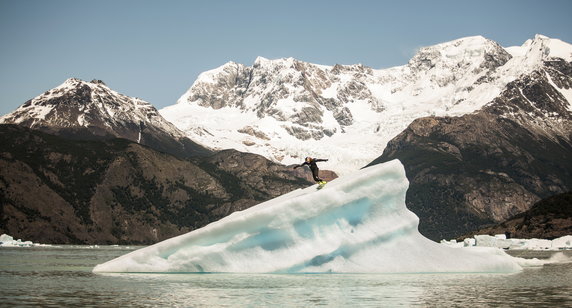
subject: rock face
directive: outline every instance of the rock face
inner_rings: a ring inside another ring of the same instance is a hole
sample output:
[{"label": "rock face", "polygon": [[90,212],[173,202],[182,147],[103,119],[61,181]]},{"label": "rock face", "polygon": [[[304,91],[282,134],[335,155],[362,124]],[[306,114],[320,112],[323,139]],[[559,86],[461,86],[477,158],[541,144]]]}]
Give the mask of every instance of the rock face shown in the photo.
[{"label": "rock face", "polygon": [[460,116],[477,110],[498,96],[508,83],[543,66],[543,61],[556,57],[571,61],[572,45],[539,35],[519,47],[503,48],[496,43],[480,36],[470,37],[423,48],[404,66],[378,70],[361,65],[344,65],[326,66],[309,63],[290,58],[273,60],[258,58],[251,66],[230,62],[216,69],[203,73],[175,105],[162,109],[161,114],[195,140],[216,149],[232,148],[261,155],[286,164],[293,164],[307,156],[330,158],[324,168],[334,170],[341,174],[356,171],[380,155],[388,142],[417,118],[429,116]]},{"label": "rock face", "polygon": [[184,160],[124,139],[93,140],[87,141],[72,140],[13,125],[0,125],[0,232],[42,243],[109,244],[149,244],[196,229],[238,210],[242,210],[295,189],[308,186],[310,182],[298,176],[291,168],[274,163],[258,155],[241,153],[233,150],[223,151],[207,157],[194,157],[190,160]]},{"label": "rock face", "polygon": [[173,125],[164,119],[152,105],[140,99],[126,96],[113,91],[100,80],[95,80],[87,82],[74,78],[70,78],[61,85],[30,100],[13,112],[0,118],[0,123],[7,124],[16,124],[49,133],[76,139],[99,139],[122,138],[155,148],[155,149],[182,157],[200,155],[208,155],[213,152],[192,141]]},{"label": "rock face", "polygon": [[407,197],[407,206],[420,217],[420,232],[435,240],[455,237],[488,224],[501,222],[528,209],[535,201],[572,189],[572,97],[572,63],[558,58],[544,62],[542,67],[509,83],[500,95],[477,112],[459,117],[428,117],[415,120],[409,127],[389,143],[382,156],[371,163],[375,164],[399,158],[405,166],[411,184]]},{"label": "rock face", "polygon": [[461,238],[470,237],[480,234],[487,234],[491,235],[500,234],[505,234],[515,238],[524,238],[553,239],[572,234],[572,191],[567,193],[559,194],[542,200],[534,204],[530,209],[494,226],[485,228],[471,233]]}]

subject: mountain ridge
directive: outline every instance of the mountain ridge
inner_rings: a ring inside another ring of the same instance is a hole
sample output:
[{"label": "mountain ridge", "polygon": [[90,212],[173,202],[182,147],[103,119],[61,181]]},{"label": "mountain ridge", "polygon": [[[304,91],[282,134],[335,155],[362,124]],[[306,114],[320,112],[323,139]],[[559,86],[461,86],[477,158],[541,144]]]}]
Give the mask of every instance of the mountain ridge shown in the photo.
[{"label": "mountain ridge", "polygon": [[99,80],[88,82],[71,77],[61,85],[28,101],[15,111],[3,117],[0,122],[0,139],[3,146],[0,150],[0,228],[3,232],[38,242],[86,244],[148,244],[192,230],[228,215],[284,193],[311,184],[309,172],[273,163],[259,155],[229,150],[214,152],[192,141],[173,125],[164,119],[152,105],[140,99],[126,96],[112,90]]},{"label": "mountain ridge", "polygon": [[263,201],[311,184],[303,175],[289,167],[273,163],[258,155],[241,153],[234,150],[222,151],[207,157],[180,158],[125,139],[87,140],[74,140],[13,124],[0,124],[0,142],[4,145],[0,150],[0,233],[5,233],[37,242],[59,244],[149,244],[199,228],[239,210],[245,209]]},{"label": "mountain ridge", "polygon": [[[481,36],[469,37],[423,48],[405,65],[379,70],[360,65],[319,65],[288,58],[273,60],[258,57],[251,67],[230,61],[218,68],[202,73],[188,90],[179,99],[177,104],[160,109],[160,113],[195,140],[215,149],[231,148],[259,154],[278,162],[293,164],[306,156],[329,157],[330,161],[325,166],[340,173],[351,173],[375,159],[389,140],[397,135],[416,118],[427,116],[459,116],[477,110],[497,97],[508,83],[544,65],[545,60],[560,56],[567,61],[572,61],[572,45],[558,40],[538,35],[518,47],[511,47],[510,52],[495,42]],[[247,127],[269,138],[256,138],[242,132]]]},{"label": "mountain ridge", "polygon": [[[193,142],[164,118],[175,119],[184,124],[193,139],[217,149],[237,147],[255,152],[261,149],[263,156],[286,165],[299,164],[307,156],[330,159],[319,167],[347,173],[370,162],[369,156],[383,154],[375,163],[392,155],[403,160],[412,184],[407,203],[422,220],[420,228],[425,235],[433,239],[449,238],[524,210],[539,198],[569,189],[570,168],[563,163],[570,154],[570,120],[572,93],[572,48],[569,44],[539,35],[520,47],[507,50],[482,37],[465,38],[422,49],[407,65],[383,70],[375,70],[362,65],[325,66],[302,62],[295,59],[271,60],[259,57],[252,67],[231,63],[203,74],[177,105],[158,111],[149,103],[117,93],[98,80],[87,82],[72,78],[55,88],[29,101],[12,113],[1,118],[0,122],[17,124],[74,139],[96,139],[111,140],[120,137],[178,157],[210,171],[211,176],[239,195],[240,182],[249,182],[251,156],[230,151],[217,152],[218,160],[210,161],[213,152]],[[139,201],[142,192],[116,190],[116,197]],[[191,153],[180,140],[190,140]],[[300,178],[308,174],[293,174],[289,175]],[[44,175],[43,179],[50,181],[54,177]],[[426,204],[425,195],[433,204]]]}]

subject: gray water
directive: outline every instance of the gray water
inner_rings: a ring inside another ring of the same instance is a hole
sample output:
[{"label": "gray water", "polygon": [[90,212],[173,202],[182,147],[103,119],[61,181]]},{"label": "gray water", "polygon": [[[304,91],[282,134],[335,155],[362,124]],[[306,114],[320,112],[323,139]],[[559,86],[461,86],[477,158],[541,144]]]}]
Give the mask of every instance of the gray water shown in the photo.
[{"label": "gray water", "polygon": [[[510,274],[487,273],[477,274],[231,274],[95,274],[90,272],[94,266],[131,251],[134,247],[114,246],[92,248],[85,246],[64,246],[56,247],[0,248],[0,307],[32,306],[37,307],[272,307],[308,307],[317,306],[340,307],[572,307],[572,263],[547,264],[541,267],[527,268],[521,272]],[[556,252],[525,252],[509,252],[520,257],[546,259]],[[564,251],[568,258],[572,257],[572,251]]]}]

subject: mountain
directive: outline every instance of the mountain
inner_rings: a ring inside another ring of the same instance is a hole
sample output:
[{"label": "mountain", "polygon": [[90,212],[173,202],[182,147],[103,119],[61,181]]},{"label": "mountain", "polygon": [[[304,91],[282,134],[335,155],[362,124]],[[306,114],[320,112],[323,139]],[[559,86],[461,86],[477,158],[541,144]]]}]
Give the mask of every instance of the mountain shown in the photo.
[{"label": "mountain", "polygon": [[285,193],[312,184],[290,168],[274,163],[258,155],[241,153],[234,150],[221,151],[206,157],[194,157],[190,159],[181,159],[125,139],[87,140],[76,140],[48,134],[17,125],[0,125],[0,224],[0,232],[42,243],[89,244],[149,244],[196,229],[230,214]]},{"label": "mountain", "polygon": [[553,239],[572,234],[572,191],[549,197],[535,203],[530,209],[511,218],[499,224],[476,231],[472,232],[467,235],[461,237],[462,239],[480,234],[487,234],[491,235],[500,234],[507,234],[511,237],[528,239],[532,238],[547,239]]},{"label": "mountain", "polygon": [[570,61],[572,46],[559,40],[538,35],[518,47],[503,48],[497,43],[480,36],[464,38],[420,49],[406,65],[384,69],[374,69],[360,64],[327,66],[308,63],[291,58],[272,60],[258,57],[252,66],[230,62],[216,69],[202,73],[176,104],[160,110],[161,114],[193,139],[214,149],[234,148],[242,151],[256,153],[285,164],[300,163],[305,156],[330,158],[324,167],[342,174],[354,172],[379,156],[390,140],[406,128],[415,119],[427,116],[460,116],[477,110],[497,97],[510,82],[543,66],[545,61],[555,57]]},{"label": "mountain", "polygon": [[566,59],[554,57],[545,60],[531,72],[523,75],[508,84],[500,95],[476,112],[458,117],[428,117],[417,119],[405,130],[389,142],[382,156],[373,161],[371,165],[399,158],[405,166],[411,185],[407,197],[407,206],[421,218],[420,232],[433,239],[453,238],[492,223],[498,223],[527,210],[538,200],[572,190],[572,83],[572,61],[569,53]]},{"label": "mountain", "polygon": [[181,157],[212,154],[210,150],[192,141],[172,124],[164,119],[152,105],[140,99],[126,96],[112,90],[99,80],[87,82],[74,78],[70,78],[61,85],[42,94],[28,101],[13,112],[0,118],[0,124],[16,124],[49,133],[76,139],[97,139],[124,138]]}]

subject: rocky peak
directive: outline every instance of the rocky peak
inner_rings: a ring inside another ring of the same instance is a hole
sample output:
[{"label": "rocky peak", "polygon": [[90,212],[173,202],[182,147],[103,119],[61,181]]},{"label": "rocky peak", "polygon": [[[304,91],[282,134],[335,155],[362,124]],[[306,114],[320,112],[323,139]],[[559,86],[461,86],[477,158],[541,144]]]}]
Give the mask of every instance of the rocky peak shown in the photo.
[{"label": "rocky peak", "polygon": [[349,74],[355,77],[356,78],[364,78],[371,77],[373,74],[373,69],[362,64],[350,65],[344,65],[336,64],[331,70],[330,72],[335,75],[345,74]]},{"label": "rocky peak", "polygon": [[[97,116],[101,121],[121,121],[138,116],[145,122],[150,121],[142,113],[149,115],[157,116],[158,112],[152,105],[139,99],[127,97],[112,90],[101,81],[88,82],[75,78],[70,78],[60,85],[28,101],[14,112],[4,117],[3,121],[19,123],[24,121],[47,122],[44,124],[55,121],[64,125],[66,120],[68,126],[80,125],[85,126],[90,124],[79,119],[87,115]],[[134,113],[131,111],[140,111]]]},{"label": "rocky peak", "polygon": [[106,84],[101,80],[94,79],[89,83],[98,84],[105,85],[106,87]]},{"label": "rocky peak", "polygon": [[542,67],[508,84],[505,90],[489,104],[483,108],[483,112],[509,120],[527,129],[536,138],[547,138],[555,141],[564,140],[572,142],[572,105],[572,96],[565,96],[572,88],[572,63],[561,60],[548,62]]},{"label": "rocky peak", "polygon": [[128,97],[109,88],[101,81],[97,80],[88,82],[75,78],[70,78],[60,85],[28,101],[13,112],[0,118],[0,124],[16,124],[54,134],[76,138],[89,136],[91,138],[107,138],[114,137],[123,138],[151,146],[163,151],[178,155],[189,152],[210,152],[189,140],[183,133],[160,115],[157,109],[147,102],[137,98]]},{"label": "rocky peak", "polygon": [[286,68],[290,68],[294,69],[298,65],[305,62],[303,62],[291,57],[285,58],[273,59],[269,59],[258,56],[253,64],[253,68],[259,69],[259,68],[267,70],[273,70]]},{"label": "rocky peak", "polygon": [[521,71],[529,71],[537,69],[540,67],[544,66],[545,62],[560,59],[568,62],[572,62],[572,45],[557,39],[551,38],[541,35],[536,35],[533,39],[527,40],[522,46],[516,47],[512,47],[506,48],[515,56],[510,66],[519,67]]},{"label": "rocky peak", "polygon": [[460,39],[428,47],[421,48],[417,54],[409,61],[408,66],[415,75],[414,77],[424,79],[428,77],[440,86],[445,86],[452,82],[457,80],[468,74],[471,75],[477,75],[491,71],[507,63],[512,57],[506,50],[496,43],[481,36],[474,36]]},{"label": "rocky peak", "polygon": [[[268,116],[282,122],[291,122],[298,124],[293,127],[285,123],[284,128],[288,133],[303,141],[309,138],[319,139],[353,123],[351,111],[344,107],[344,102],[366,100],[372,104],[372,110],[380,110],[380,101],[371,98],[372,94],[367,87],[364,79],[372,78],[372,69],[362,65],[338,65],[331,67],[312,64],[290,58],[270,60],[259,56],[251,68],[231,62],[218,68],[202,74],[187,92],[177,102],[182,103],[189,103],[212,108],[216,110],[225,107],[239,108],[247,112],[254,112],[260,120]],[[326,90],[333,87],[337,82],[336,91],[340,93],[337,97],[330,97]],[[324,118],[326,114],[331,114],[332,119],[337,125],[324,127],[322,123],[331,121]]]}]

